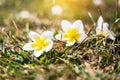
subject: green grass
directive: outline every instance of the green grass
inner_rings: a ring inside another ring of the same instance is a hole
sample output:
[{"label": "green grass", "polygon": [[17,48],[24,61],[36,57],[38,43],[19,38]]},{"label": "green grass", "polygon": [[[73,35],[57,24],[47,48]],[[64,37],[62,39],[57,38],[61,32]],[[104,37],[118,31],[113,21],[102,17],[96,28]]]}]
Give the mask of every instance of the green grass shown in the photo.
[{"label": "green grass", "polygon": [[[0,5],[0,60],[0,80],[120,80],[120,11],[118,5],[114,2],[118,0],[104,0],[104,5],[100,6],[103,18],[106,21],[110,24],[110,28],[116,35],[116,40],[114,41],[104,38],[106,37],[100,36],[95,36],[95,27],[94,27],[97,20],[98,16],[100,16],[100,12],[97,7],[93,5],[92,0],[82,0],[84,1],[76,0],[71,0],[67,1],[63,0],[56,0],[56,4],[60,5],[63,9],[63,13],[59,16],[52,15],[50,11],[52,6],[54,5],[52,0],[18,0],[13,1],[15,0],[10,1],[6,0],[1,0],[6,2]],[[81,43],[76,43],[71,47],[66,47],[64,42],[57,40],[54,39],[54,44],[52,50],[44,54],[38,58],[37,58],[32,55],[34,51],[25,51],[21,48],[29,41],[28,35],[29,31],[33,31],[40,32],[47,30],[49,30],[52,26],[56,30],[57,30],[54,35],[58,33],[58,28],[61,29],[60,22],[60,21],[64,19],[67,19],[71,21],[73,21],[77,19],[81,19],[83,22],[85,26],[86,33],[89,33],[87,38],[85,42]],[[15,15],[16,14],[23,10],[27,10],[36,15],[37,18],[40,18],[41,24],[42,25],[38,25],[31,21],[33,20],[16,20]],[[88,16],[87,12],[91,12],[91,13],[93,17]],[[91,32],[87,31],[92,27]]]},{"label": "green grass", "polygon": [[[47,53],[44,53],[41,57],[37,58],[33,56],[32,55],[33,51],[24,51],[22,48],[25,43],[29,40],[27,36],[28,34],[28,30],[19,23],[15,23],[18,25],[21,25],[21,27],[17,27],[18,29],[17,31],[13,24],[10,26],[5,27],[1,27],[0,36],[0,80],[99,80],[97,79],[104,80],[112,80],[110,79],[116,80],[114,79],[119,80],[120,78],[120,42],[119,35],[116,36],[116,40],[114,42],[102,36],[92,36],[91,32],[86,41],[80,44],[78,43],[71,47],[65,47],[65,43],[61,41],[55,40],[54,41],[54,45],[52,50]],[[35,28],[33,28],[35,24],[31,24],[30,30],[32,30],[36,31],[39,27]],[[47,24],[46,27],[47,29]]]}]

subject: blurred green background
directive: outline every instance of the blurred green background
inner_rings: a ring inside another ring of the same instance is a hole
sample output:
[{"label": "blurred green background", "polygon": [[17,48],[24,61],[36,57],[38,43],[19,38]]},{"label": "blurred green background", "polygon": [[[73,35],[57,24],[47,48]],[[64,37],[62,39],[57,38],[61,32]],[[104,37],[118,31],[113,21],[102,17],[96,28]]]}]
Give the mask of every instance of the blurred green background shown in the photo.
[{"label": "blurred green background", "polygon": [[[99,6],[95,6],[97,5],[93,4],[93,0],[0,0],[0,23],[2,24],[4,21],[4,19],[14,19],[19,12],[24,10],[28,11],[33,14],[37,16],[40,19],[44,19],[42,18],[53,20],[61,19],[65,19],[72,20],[81,19],[86,23],[91,23],[90,19],[88,15],[88,12],[91,12],[92,15],[95,20],[97,20],[97,19],[101,14],[101,12],[103,16],[106,21],[114,23],[113,22],[115,21],[116,17],[116,5],[115,1],[117,0],[103,0],[103,4]],[[52,14],[51,10],[54,5],[59,5],[61,7],[62,11],[63,12],[59,15],[56,15]],[[119,13],[117,17],[119,17],[120,13]],[[119,8],[120,10],[120,7]]]}]

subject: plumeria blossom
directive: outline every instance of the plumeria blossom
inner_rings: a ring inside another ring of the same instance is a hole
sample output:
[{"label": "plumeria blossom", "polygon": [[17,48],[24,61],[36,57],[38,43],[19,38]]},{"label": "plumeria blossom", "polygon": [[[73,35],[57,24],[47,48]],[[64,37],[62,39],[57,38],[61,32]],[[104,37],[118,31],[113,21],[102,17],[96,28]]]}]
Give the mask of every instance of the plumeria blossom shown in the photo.
[{"label": "plumeria blossom", "polygon": [[29,36],[28,34],[29,38],[33,41],[31,42],[30,42],[24,45],[23,48],[25,50],[34,50],[34,51],[33,55],[37,57],[39,57],[43,52],[47,52],[52,49],[53,43],[52,39],[53,37],[53,33],[50,31],[46,31],[40,34],[42,35],[37,34],[39,33],[33,32],[29,32]]},{"label": "plumeria blossom", "polygon": [[115,36],[113,32],[108,29],[109,25],[106,21],[105,23],[102,17],[103,16],[100,16],[97,23],[96,32],[97,35],[102,35],[109,38],[113,40],[115,40]]},{"label": "plumeria blossom", "polygon": [[68,21],[67,20],[63,20],[61,24],[63,32],[64,33],[59,34],[55,36],[56,39],[66,41],[67,45],[66,43],[66,46],[72,46],[76,41],[81,42],[88,36],[85,34],[83,24],[81,20],[77,20],[72,24]]}]

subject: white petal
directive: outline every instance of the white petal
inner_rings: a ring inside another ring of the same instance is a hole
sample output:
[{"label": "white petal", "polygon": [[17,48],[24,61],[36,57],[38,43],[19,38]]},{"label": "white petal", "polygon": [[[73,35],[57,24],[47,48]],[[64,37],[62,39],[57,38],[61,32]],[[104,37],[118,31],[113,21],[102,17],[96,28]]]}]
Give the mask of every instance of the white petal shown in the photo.
[{"label": "white petal", "polygon": [[101,28],[97,27],[96,30],[96,34],[98,34],[102,32]]},{"label": "white petal", "polygon": [[112,40],[115,40],[115,35],[111,30],[110,33],[108,37],[109,38]]},{"label": "white petal", "polygon": [[71,46],[75,44],[75,40],[72,42],[68,42],[68,40],[66,46]]},{"label": "white petal", "polygon": [[63,34],[64,34],[66,33],[61,34],[63,33],[59,34],[58,34],[54,37],[58,40],[62,40],[63,41],[68,40],[68,38],[63,38]]},{"label": "white petal", "polygon": [[51,43],[45,48],[45,52],[47,52],[51,50],[53,46],[53,41],[48,42]]},{"label": "white petal", "polygon": [[83,24],[81,20],[77,20],[73,23],[72,27],[73,27],[77,28],[80,32],[83,31],[83,27],[84,29]]},{"label": "white petal", "polygon": [[32,44],[34,43],[28,43],[23,46],[23,50],[34,50],[34,48],[32,48]]},{"label": "white petal", "polygon": [[42,37],[47,37],[48,39],[52,39],[53,37],[53,32],[49,31],[46,31],[42,33],[41,36]]},{"label": "white petal", "polygon": [[104,24],[103,22],[103,32],[109,32],[109,28],[108,30],[109,24],[105,22]]},{"label": "white petal", "polygon": [[62,40],[62,34],[58,34],[54,37],[58,40]]},{"label": "white petal", "polygon": [[97,27],[102,27],[104,21],[102,17],[103,16],[100,16],[97,22]]},{"label": "white petal", "polygon": [[65,34],[69,34],[67,33],[63,33],[62,36],[62,40],[65,41],[69,39],[70,38],[64,38],[63,35]]},{"label": "white petal", "polygon": [[42,55],[43,54],[43,50],[39,51],[34,51],[33,55],[36,57],[38,57]]},{"label": "white petal", "polygon": [[62,28],[62,29],[65,33],[67,30],[68,29],[71,27],[72,27],[72,25],[69,21],[65,20],[63,20],[61,24]]},{"label": "white petal", "polygon": [[104,21],[102,17],[103,16],[100,16],[97,22],[96,33],[99,34],[102,30],[103,23]]},{"label": "white petal", "polygon": [[40,35],[38,33],[34,32],[30,31],[32,32],[29,32],[29,36],[32,41],[35,41],[35,37],[40,37]]},{"label": "white petal", "polygon": [[83,32],[82,31],[81,36],[78,41],[78,42],[82,43],[81,42],[86,39],[87,35]]}]

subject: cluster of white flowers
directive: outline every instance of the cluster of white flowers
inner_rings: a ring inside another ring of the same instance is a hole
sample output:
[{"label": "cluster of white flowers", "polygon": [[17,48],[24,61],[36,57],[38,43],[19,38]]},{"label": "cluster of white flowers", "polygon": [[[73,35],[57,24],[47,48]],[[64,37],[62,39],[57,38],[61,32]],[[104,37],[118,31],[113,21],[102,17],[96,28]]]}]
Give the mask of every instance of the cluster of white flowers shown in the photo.
[{"label": "cluster of white flowers", "polygon": [[[58,34],[54,37],[59,40],[65,41],[66,42],[66,46],[71,46],[75,44],[75,42],[79,42],[80,43],[84,41],[86,41],[84,40],[88,37],[87,36],[84,30],[84,26],[81,20],[76,20],[73,24],[66,20],[63,20],[61,23],[61,25],[63,32],[59,34]],[[26,50],[34,50],[34,51],[33,55],[37,57],[39,57],[42,53],[47,52],[52,49],[53,45],[53,33],[50,31],[46,31],[40,34],[42,35],[39,35],[39,34],[35,32],[31,32],[30,31],[29,36],[32,41],[33,42],[28,43],[25,45],[24,45],[23,49]],[[106,37],[107,38],[111,38],[109,39],[115,40],[115,36],[113,32],[108,29],[108,25],[109,27],[108,23],[104,22],[103,18],[101,17],[103,16],[100,16],[97,22],[96,33],[96,35],[102,35]]]}]

